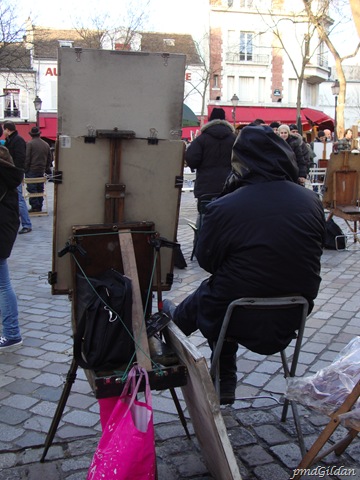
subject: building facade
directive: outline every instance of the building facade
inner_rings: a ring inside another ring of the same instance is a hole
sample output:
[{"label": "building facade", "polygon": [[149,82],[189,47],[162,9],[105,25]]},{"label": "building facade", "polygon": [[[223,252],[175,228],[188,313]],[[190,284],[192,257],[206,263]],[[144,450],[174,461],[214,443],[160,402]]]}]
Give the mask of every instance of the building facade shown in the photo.
[{"label": "building facade", "polygon": [[[316,32],[308,23],[303,13],[303,2],[299,0],[210,0],[210,61],[211,77],[209,93],[209,104],[219,103],[231,105],[231,99],[235,94],[238,99],[238,106],[289,107],[296,107],[299,94],[301,97],[301,106],[316,109],[319,105],[319,85],[329,78],[328,58],[324,44],[320,41]],[[298,89],[299,77],[303,77],[303,84],[300,93]],[[240,117],[237,121],[242,122]]]}]

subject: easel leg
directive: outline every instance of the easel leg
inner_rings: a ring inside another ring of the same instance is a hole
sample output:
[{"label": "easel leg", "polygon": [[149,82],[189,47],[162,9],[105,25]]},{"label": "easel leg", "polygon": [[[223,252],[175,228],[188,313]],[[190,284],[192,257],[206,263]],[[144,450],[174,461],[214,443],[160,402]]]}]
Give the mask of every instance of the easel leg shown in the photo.
[{"label": "easel leg", "polygon": [[45,459],[47,452],[51,445],[61,418],[64,409],[73,384],[76,378],[76,374],[78,365],[74,358],[73,359],[70,368],[67,374],[66,381],[54,416],[44,444],[44,450],[40,462],[43,463]]},{"label": "easel leg", "polygon": [[176,392],[174,388],[169,388],[171,394],[176,408],[179,416],[179,418],[184,429],[188,439],[190,440],[191,438],[189,431],[187,427],[187,423],[181,406]]}]

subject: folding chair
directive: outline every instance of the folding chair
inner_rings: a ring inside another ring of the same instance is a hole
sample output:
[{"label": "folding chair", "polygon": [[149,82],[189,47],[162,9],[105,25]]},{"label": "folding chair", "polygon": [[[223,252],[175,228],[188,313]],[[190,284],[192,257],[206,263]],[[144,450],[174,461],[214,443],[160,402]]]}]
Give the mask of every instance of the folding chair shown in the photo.
[{"label": "folding chair", "polygon": [[323,190],[325,182],[327,168],[320,168],[314,167],[309,169],[308,180],[309,178],[310,185],[313,191],[321,198],[322,198],[323,194]]},{"label": "folding chair", "polygon": [[360,430],[360,427],[354,428],[350,428],[348,434],[341,440],[337,442],[329,448],[319,454],[323,447],[340,424],[339,415],[349,412],[353,406],[360,397],[360,381],[358,381],[351,392],[346,398],[342,405],[332,414],[330,416],[330,420],[322,432],[307,453],[303,457],[299,465],[294,471],[293,479],[299,479],[306,473],[306,469],[315,463],[319,462],[323,458],[333,452],[337,455],[341,455],[352,441],[358,434]]},{"label": "folding chair", "polygon": [[[240,344],[243,344],[240,338],[229,337],[228,332],[231,334],[231,320],[235,309],[241,309],[236,321],[246,320],[246,316],[251,310],[253,314],[265,316],[269,311],[273,315],[275,309],[281,317],[287,316],[296,315],[294,334],[294,338],[296,338],[295,347],[290,368],[285,350],[280,350],[281,359],[285,378],[295,376],[298,362],[309,305],[307,300],[301,296],[291,296],[260,298],[250,297],[237,299],[230,303],[227,309],[218,339],[214,343],[210,374],[214,382],[216,391],[220,399],[220,369],[219,360],[224,341],[236,341]],[[289,404],[291,405],[296,429],[302,455],[306,452],[296,403],[289,400],[285,399],[282,412],[281,421],[285,423]]]}]

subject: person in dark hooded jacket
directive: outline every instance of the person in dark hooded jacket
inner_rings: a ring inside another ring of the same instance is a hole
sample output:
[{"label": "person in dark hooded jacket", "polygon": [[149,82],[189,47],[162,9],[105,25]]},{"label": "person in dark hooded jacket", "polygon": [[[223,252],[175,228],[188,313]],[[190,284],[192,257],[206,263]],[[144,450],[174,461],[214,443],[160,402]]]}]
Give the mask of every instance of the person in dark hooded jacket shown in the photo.
[{"label": "person in dark hooded jacket", "polygon": [[231,162],[232,148],[236,138],[234,127],[225,120],[225,111],[221,108],[214,108],[211,113],[208,123],[201,128],[201,135],[194,139],[186,151],[185,158],[187,164],[191,169],[196,170],[196,177],[194,189],[194,195],[198,200],[202,195],[209,194],[220,194],[223,188],[225,181],[231,170]]},{"label": "person in dark hooded jacket", "polygon": [[[232,173],[225,185],[224,195],[208,205],[197,243],[196,254],[200,266],[211,274],[196,290],[176,307],[168,300],[164,300],[164,311],[170,314],[177,325],[187,336],[198,329],[209,341],[210,347],[218,336],[227,307],[235,299],[248,296],[265,297],[299,294],[308,300],[310,313],[320,285],[320,262],[325,229],[325,222],[322,204],[315,193],[298,185],[298,169],[292,148],[267,126],[249,126],[243,128],[234,145],[232,164]],[[278,321],[275,317],[267,319],[254,336],[253,324],[239,321],[236,336],[241,344],[258,353],[267,354],[282,350],[290,343],[296,328],[288,323],[280,325],[280,331],[272,325]],[[236,378],[236,359],[237,343],[225,342],[220,358],[220,404],[233,403],[235,398]]]},{"label": "person in dark hooded jacket", "polygon": [[19,226],[19,207],[17,187],[21,184],[24,173],[22,169],[16,167],[13,162],[11,155],[6,147],[0,146],[0,313],[2,317],[2,334],[0,337],[0,351],[16,346],[20,345],[22,342],[18,320],[18,312],[16,296],[11,284],[8,270],[7,259],[10,255],[16,238]]}]

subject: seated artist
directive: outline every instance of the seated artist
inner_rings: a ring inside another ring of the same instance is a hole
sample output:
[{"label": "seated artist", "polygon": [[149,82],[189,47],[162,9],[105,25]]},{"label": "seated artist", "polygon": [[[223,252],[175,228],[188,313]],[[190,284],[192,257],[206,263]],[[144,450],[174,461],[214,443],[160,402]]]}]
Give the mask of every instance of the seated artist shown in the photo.
[{"label": "seated artist", "polygon": [[[298,170],[292,149],[269,126],[249,126],[244,128],[234,144],[232,164],[233,173],[229,178],[222,197],[209,204],[197,244],[196,255],[200,266],[211,274],[196,290],[176,307],[166,299],[164,303],[164,311],[170,314],[177,325],[188,336],[198,328],[210,342],[218,336],[227,306],[235,299],[248,296],[265,297],[299,294],[308,299],[311,312],[320,284],[320,262],[325,226],[322,204],[315,193],[298,185]],[[236,337],[243,344],[254,351],[265,354],[283,349],[290,343],[294,333],[294,325],[288,325],[288,320],[284,320],[279,329],[272,326],[279,320],[269,317],[262,328],[262,338],[253,338],[252,342],[242,342],[242,337],[255,333],[252,324],[246,325],[239,320]],[[238,344],[234,342],[225,342],[220,359],[220,404],[230,404],[234,403],[237,377],[236,356]]]}]

